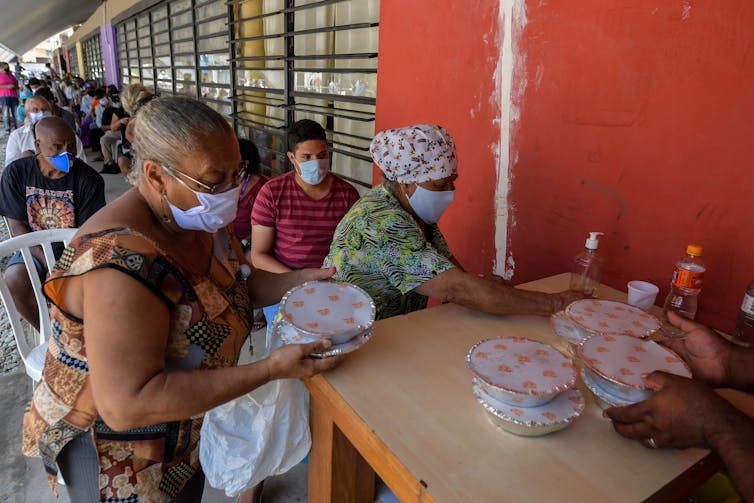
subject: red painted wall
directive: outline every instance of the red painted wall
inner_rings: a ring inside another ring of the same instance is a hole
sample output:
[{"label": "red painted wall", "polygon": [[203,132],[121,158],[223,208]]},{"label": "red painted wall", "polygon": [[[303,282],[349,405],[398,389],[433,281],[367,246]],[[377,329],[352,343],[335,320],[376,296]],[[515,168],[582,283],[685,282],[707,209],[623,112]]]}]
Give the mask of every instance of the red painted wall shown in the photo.
[{"label": "red painted wall", "polygon": [[[622,290],[629,279],[645,279],[660,285],[662,302],[675,262],[690,241],[702,243],[709,268],[697,318],[730,332],[746,283],[754,277],[754,176],[754,5],[748,0],[717,2],[634,0],[525,1],[527,25],[514,31],[521,70],[514,73],[514,90],[525,84],[523,95],[515,99],[521,113],[512,137],[509,239],[517,283],[568,270],[573,256],[580,251],[588,230],[601,230],[607,234],[601,248],[606,261],[603,281]],[[456,200],[440,223],[456,255],[470,270],[490,272],[495,253],[494,236],[495,145],[501,133],[495,121],[501,114],[493,78],[500,50],[498,0],[427,1],[382,0],[376,128],[381,129],[421,122],[438,122],[450,130],[457,142],[461,166]]]},{"label": "red painted wall", "polygon": [[662,301],[675,263],[690,241],[704,245],[708,269],[697,318],[730,332],[746,285],[754,276],[754,63],[754,4],[749,0],[730,0],[723,2],[625,0],[527,1],[528,24],[518,33],[520,50],[527,62],[513,80],[528,82],[521,104],[521,122],[514,139],[519,161],[513,166],[511,239],[516,265],[515,281],[524,281],[562,271],[582,246],[588,230],[601,230],[607,234],[601,248],[607,262],[602,281],[622,290],[629,279],[645,279],[660,285]]},{"label": "red painted wall", "polygon": [[[495,254],[494,237],[494,203],[496,159],[492,147],[498,143],[500,133],[496,121],[501,109],[497,102],[493,77],[499,54],[497,0],[436,1],[424,0],[381,0],[376,131],[419,123],[438,123],[447,128],[456,142],[459,158],[459,178],[455,200],[440,221],[440,225],[454,253],[466,268],[478,272],[491,272]],[[374,182],[379,183],[381,178],[377,169]]]}]

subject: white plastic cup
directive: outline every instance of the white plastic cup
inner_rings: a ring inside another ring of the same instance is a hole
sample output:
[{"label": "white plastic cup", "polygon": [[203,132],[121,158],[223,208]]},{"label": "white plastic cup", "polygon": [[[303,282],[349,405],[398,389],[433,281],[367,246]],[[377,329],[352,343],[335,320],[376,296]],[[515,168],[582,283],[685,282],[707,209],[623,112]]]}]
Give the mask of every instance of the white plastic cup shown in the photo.
[{"label": "white plastic cup", "polygon": [[645,311],[648,311],[654,304],[660,287],[648,282],[635,280],[627,283],[628,293],[628,304],[636,307]]}]

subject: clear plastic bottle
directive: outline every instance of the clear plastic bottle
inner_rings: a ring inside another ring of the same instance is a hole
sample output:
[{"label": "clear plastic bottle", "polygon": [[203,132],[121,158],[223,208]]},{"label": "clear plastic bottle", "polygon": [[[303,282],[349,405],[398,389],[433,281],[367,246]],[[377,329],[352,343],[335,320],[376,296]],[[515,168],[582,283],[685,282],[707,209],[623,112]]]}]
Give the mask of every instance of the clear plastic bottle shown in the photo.
[{"label": "clear plastic bottle", "polygon": [[664,302],[663,315],[672,310],[687,318],[693,320],[696,314],[699,294],[701,290],[706,266],[701,257],[703,250],[701,245],[689,244],[686,249],[686,255],[677,262],[671,282],[670,291]]},{"label": "clear plastic bottle", "polygon": [[585,244],[585,250],[575,257],[570,282],[569,288],[575,291],[582,292],[586,295],[590,296],[594,296],[600,283],[603,258],[597,254],[599,242],[597,237],[604,234],[601,232],[590,232]]},{"label": "clear plastic bottle", "polygon": [[754,279],[749,284],[743,298],[736,326],[735,334],[733,341],[741,345],[750,346],[754,346]]}]

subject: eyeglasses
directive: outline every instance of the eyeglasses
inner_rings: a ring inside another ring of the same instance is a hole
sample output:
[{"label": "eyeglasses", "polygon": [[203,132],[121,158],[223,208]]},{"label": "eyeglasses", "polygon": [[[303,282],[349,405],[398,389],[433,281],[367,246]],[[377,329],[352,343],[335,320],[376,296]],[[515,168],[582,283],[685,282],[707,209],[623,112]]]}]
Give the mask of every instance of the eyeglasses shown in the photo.
[{"label": "eyeglasses", "polygon": [[195,191],[179,177],[181,176],[193,182],[203,189],[210,193],[221,193],[236,188],[245,174],[243,162],[232,181],[217,183],[219,184],[209,185],[204,183],[196,179],[185,173],[165,165],[161,165],[163,169],[164,169],[180,183],[190,190]]}]

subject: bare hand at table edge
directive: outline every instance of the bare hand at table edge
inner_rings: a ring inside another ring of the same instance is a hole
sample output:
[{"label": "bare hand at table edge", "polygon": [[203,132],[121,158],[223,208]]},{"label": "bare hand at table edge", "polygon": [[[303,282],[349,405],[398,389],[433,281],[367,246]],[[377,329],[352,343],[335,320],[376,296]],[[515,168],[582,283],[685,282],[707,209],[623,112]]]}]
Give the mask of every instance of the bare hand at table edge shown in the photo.
[{"label": "bare hand at table edge", "polygon": [[560,300],[560,307],[553,312],[563,311],[569,304],[578,300],[586,299],[591,297],[583,292],[579,292],[574,290],[567,290],[553,294],[555,296]]},{"label": "bare hand at table edge", "polygon": [[714,387],[728,387],[751,393],[754,392],[754,349],[738,346],[730,342],[709,328],[681,317],[673,312],[668,312],[668,319],[675,326],[688,333],[684,338],[676,340],[667,340],[662,343],[677,353],[690,367],[695,378],[703,381]]},{"label": "bare hand at table edge", "polygon": [[670,323],[688,333],[685,337],[676,340],[672,339],[664,340],[663,344],[678,354],[689,366],[695,379],[700,380],[712,386],[718,387],[728,385],[731,354],[737,348],[707,327],[682,317],[671,311],[666,314]]},{"label": "bare hand at table edge", "polygon": [[309,355],[326,351],[332,346],[331,341],[324,339],[306,344],[292,344],[286,345],[272,352],[264,361],[267,365],[269,380],[285,378],[294,378],[305,379],[335,367],[344,359],[343,355],[329,358],[311,358]]},{"label": "bare hand at table edge", "polygon": [[754,468],[754,421],[716,393],[706,383],[658,371],[646,376],[645,381],[655,394],[641,402],[623,407],[615,407],[604,410],[603,415],[611,419],[616,432],[628,438],[639,441],[646,447],[669,447],[684,448],[691,447],[710,448],[720,457],[727,468],[738,490],[746,500],[754,501],[754,478],[750,476]]}]

